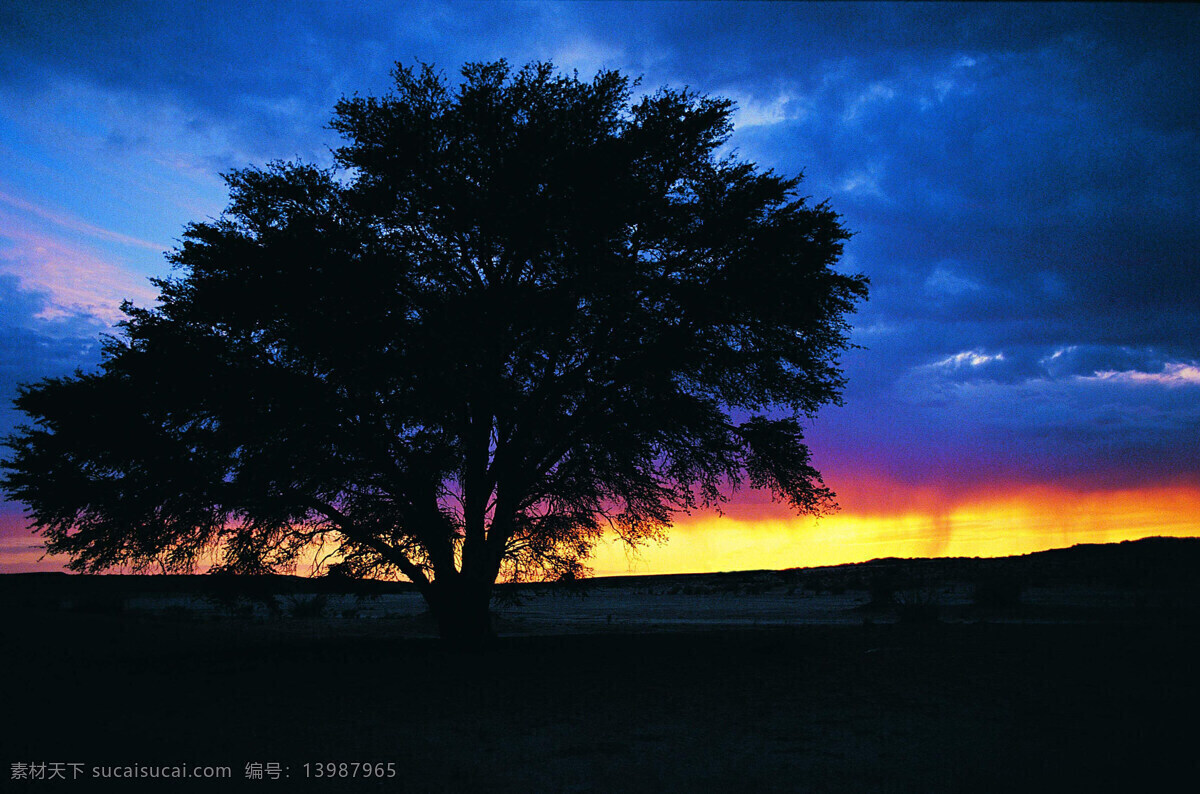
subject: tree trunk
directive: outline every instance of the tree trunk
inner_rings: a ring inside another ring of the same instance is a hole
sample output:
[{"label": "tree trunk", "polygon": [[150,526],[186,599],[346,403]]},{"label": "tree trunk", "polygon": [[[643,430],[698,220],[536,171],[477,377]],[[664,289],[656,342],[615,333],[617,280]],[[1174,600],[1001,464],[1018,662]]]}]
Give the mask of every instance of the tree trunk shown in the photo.
[{"label": "tree trunk", "polygon": [[440,579],[433,581],[429,599],[429,605],[438,625],[440,636],[451,645],[461,648],[478,648],[486,644],[493,637],[490,613],[491,583],[473,582],[458,575],[446,582]]}]

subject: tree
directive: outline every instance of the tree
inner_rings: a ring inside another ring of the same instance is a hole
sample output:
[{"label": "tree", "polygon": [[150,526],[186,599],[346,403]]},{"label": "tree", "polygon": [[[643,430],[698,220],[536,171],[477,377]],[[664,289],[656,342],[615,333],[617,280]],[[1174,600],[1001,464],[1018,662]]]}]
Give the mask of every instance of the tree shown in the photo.
[{"label": "tree", "polygon": [[35,421],[10,437],[5,488],[23,503],[51,553],[68,554],[72,569],[88,572],[123,566],[189,570],[216,549],[220,567],[237,573],[276,570],[311,548],[324,548],[343,574],[406,576],[423,592],[444,636],[466,642],[488,635],[490,594],[497,579],[579,577],[592,547],[610,528],[630,545],[661,538],[676,512],[720,504],[740,483],[766,489],[802,513],[819,513],[834,505],[803,441],[802,420],[839,397],[844,382],[836,357],[848,344],[847,316],[866,295],[866,278],[834,271],[847,233],[826,203],[811,206],[795,192],[800,182],[721,153],[731,131],[732,102],[667,88],[633,101],[629,79],[604,70],[587,83],[539,62],[514,71],[502,62],[466,65],[457,86],[428,66],[395,69],[395,92],[381,98],[346,97],[337,104],[331,127],[344,137],[333,169],[283,162],[229,173],[230,204],[221,218],[189,225],[169,258],[178,274],[158,281],[159,306],[122,306],[128,318],[106,342],[101,370],[23,387],[15,403]]}]

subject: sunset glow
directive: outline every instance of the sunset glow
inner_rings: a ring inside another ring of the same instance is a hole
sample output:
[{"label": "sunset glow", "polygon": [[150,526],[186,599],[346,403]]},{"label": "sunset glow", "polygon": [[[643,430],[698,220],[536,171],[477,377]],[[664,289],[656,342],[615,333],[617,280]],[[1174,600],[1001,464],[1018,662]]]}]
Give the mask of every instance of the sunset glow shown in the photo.
[{"label": "sunset glow", "polygon": [[[789,516],[779,505],[760,507],[755,511],[739,510],[737,516],[706,513],[680,517],[665,544],[643,547],[631,554],[615,537],[599,545],[592,564],[595,576],[643,575],[826,566],[889,557],[994,557],[1029,553],[1083,543],[1111,543],[1153,536],[1200,537],[1200,487],[1176,487],[1085,493],[1043,487],[1023,489],[1002,497],[992,495],[942,508],[914,506],[901,512],[850,507],[819,519]],[[27,532],[22,521],[12,517],[0,524],[0,573],[62,570],[64,559],[44,558],[36,539]],[[912,501],[931,501],[927,494],[915,494]]]},{"label": "sunset glow", "polygon": [[1200,488],[1181,487],[1124,491],[1077,493],[1049,488],[1030,488],[1006,497],[990,497],[960,503],[944,511],[914,510],[898,513],[855,511],[852,507],[820,519],[788,517],[779,509],[763,511],[762,517],[694,516],[679,520],[666,544],[644,548],[631,557],[617,541],[603,545],[594,559],[596,575],[683,573],[824,566],[889,557],[993,557],[1022,554],[1084,543],[1109,543],[1155,536],[1200,536]]}]

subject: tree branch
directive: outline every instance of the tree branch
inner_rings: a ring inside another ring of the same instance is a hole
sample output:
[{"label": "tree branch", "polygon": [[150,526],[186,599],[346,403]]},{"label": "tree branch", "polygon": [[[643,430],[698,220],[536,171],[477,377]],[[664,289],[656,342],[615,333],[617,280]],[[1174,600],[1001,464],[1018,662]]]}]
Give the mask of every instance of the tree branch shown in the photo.
[{"label": "tree branch", "polygon": [[335,507],[317,499],[308,499],[307,505],[323,514],[336,524],[341,532],[352,541],[369,547],[389,562],[397,566],[423,593],[430,589],[430,581],[422,569],[410,560],[400,551],[378,540],[365,530],[360,531],[359,527],[347,516]]}]

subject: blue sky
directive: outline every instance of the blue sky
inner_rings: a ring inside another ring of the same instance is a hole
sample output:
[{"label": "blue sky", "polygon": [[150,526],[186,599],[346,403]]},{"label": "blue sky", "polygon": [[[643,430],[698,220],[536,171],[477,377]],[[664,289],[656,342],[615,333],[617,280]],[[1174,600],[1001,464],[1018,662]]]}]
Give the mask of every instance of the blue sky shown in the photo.
[{"label": "blue sky", "polygon": [[1200,485],[1200,9],[1193,5],[768,3],[39,3],[10,3],[0,17],[0,433],[19,420],[8,404],[17,383],[96,364],[99,334],[117,318],[120,298],[146,304],[155,296],[146,278],[168,272],[163,256],[188,221],[219,215],[226,201],[221,172],[278,158],[326,162],[338,138],[325,127],[339,96],[386,93],[393,62],[431,61],[452,75],[465,60],[549,60],[587,76],[604,66],[642,77],[643,89],[682,85],[738,101],[732,148],[763,167],[805,175],[804,192],[829,201],[853,232],[842,267],[871,277],[872,296],[855,317],[857,349],[846,356],[847,405],[822,411],[810,435],[818,464],[849,510],[864,479],[890,488],[933,488],[951,501],[974,491],[1032,484],[1088,490]]}]

